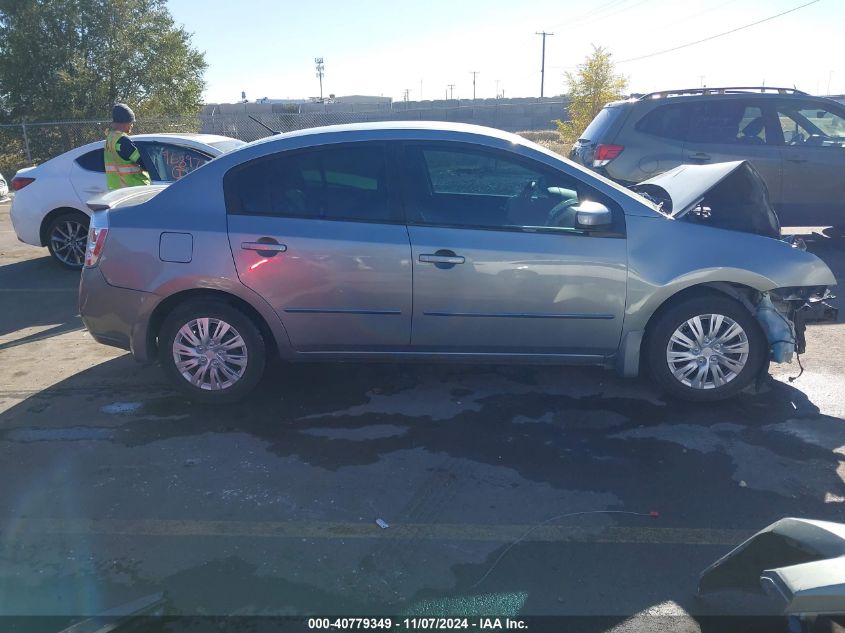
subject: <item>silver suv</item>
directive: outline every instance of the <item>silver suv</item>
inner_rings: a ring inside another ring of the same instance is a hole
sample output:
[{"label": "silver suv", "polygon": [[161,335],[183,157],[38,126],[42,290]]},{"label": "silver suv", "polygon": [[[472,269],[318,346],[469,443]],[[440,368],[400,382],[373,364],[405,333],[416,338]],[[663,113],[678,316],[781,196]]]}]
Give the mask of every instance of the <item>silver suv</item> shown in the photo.
[{"label": "silver suv", "polygon": [[737,87],[663,91],[607,104],[582,134],[571,150],[570,158],[624,184],[637,183],[681,164],[699,165],[724,161],[749,160],[764,178],[773,204],[784,226],[845,226],[845,106],[833,100],[811,96],[795,89],[752,87]]},{"label": "silver suv", "polygon": [[80,313],[94,339],[130,350],[141,362],[158,358],[172,380],[198,400],[223,401],[241,398],[260,380],[268,355],[291,361],[330,359],[480,361],[603,365],[634,377],[644,356],[657,382],[671,394],[697,400],[720,399],[739,392],[767,367],[770,357],[782,362],[801,349],[806,305],[824,297],[835,280],[826,264],[783,239],[756,173],[747,163],[691,168],[670,182],[651,181],[641,196],[513,134],[469,125],[416,122],[347,125],[299,131],[259,141],[214,159],[168,187],[138,187],[116,191],[89,202],[93,213],[80,289]]}]

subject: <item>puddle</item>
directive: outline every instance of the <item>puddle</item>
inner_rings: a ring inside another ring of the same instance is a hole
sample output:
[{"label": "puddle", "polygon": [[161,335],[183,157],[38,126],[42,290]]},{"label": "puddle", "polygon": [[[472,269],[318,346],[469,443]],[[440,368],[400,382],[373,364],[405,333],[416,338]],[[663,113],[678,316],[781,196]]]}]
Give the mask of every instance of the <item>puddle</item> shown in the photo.
[{"label": "puddle", "polygon": [[99,410],[103,413],[112,414],[125,414],[135,412],[143,406],[142,402],[120,402],[102,406]]},{"label": "puddle", "polygon": [[109,441],[114,439],[114,433],[113,429],[99,427],[77,426],[78,427],[52,428],[22,428],[10,430],[3,434],[3,439],[16,442],[63,441]]},{"label": "puddle", "polygon": [[370,425],[353,429],[347,428],[314,428],[301,431],[302,433],[319,437],[324,437],[328,439],[343,439],[351,441],[364,441],[398,436],[407,432],[409,428],[393,425]]}]

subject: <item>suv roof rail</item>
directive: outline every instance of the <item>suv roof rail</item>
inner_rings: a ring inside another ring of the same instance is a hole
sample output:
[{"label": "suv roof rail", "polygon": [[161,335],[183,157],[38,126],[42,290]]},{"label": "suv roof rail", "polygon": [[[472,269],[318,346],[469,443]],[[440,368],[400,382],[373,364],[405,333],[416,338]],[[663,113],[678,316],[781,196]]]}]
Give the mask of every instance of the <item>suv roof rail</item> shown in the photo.
[{"label": "suv roof rail", "polygon": [[730,87],[696,88],[658,91],[642,95],[637,95],[638,100],[663,98],[671,96],[694,95],[707,95],[734,94],[752,92],[783,94],[807,95],[806,92],[793,88],[774,87],[764,86],[728,86]]}]

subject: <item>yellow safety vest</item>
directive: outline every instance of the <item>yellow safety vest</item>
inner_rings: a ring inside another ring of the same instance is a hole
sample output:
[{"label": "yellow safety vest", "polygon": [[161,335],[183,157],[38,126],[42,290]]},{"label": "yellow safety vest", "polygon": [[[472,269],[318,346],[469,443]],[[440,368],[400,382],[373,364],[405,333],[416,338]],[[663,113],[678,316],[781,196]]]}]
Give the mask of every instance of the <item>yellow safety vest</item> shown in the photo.
[{"label": "yellow safety vest", "polygon": [[137,149],[133,153],[128,160],[123,159],[116,150],[121,137],[127,136],[124,132],[116,130],[110,130],[107,135],[105,143],[104,158],[108,190],[113,190],[130,186],[149,185],[151,182],[149,174],[140,167],[140,155]]}]

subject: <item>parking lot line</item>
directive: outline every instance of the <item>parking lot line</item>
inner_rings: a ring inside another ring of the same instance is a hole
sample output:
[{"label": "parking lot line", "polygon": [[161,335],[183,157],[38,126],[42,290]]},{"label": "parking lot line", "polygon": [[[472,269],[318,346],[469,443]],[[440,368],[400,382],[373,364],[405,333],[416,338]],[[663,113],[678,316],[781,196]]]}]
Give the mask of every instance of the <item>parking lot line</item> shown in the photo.
[{"label": "parking lot line", "polygon": [[537,527],[515,524],[395,524],[384,530],[374,523],[245,521],[157,519],[40,519],[28,518],[14,521],[14,530],[29,533],[61,535],[89,535],[179,537],[186,536],[268,538],[428,540],[488,541],[505,543],[517,540],[540,542],[561,542],[684,545],[737,545],[754,533],[746,530],[679,527],[612,526],[602,527],[558,526],[549,525]]},{"label": "parking lot line", "polygon": [[0,288],[0,292],[5,293],[38,293],[42,292],[59,293],[78,293],[78,287],[73,287],[71,288]]}]

